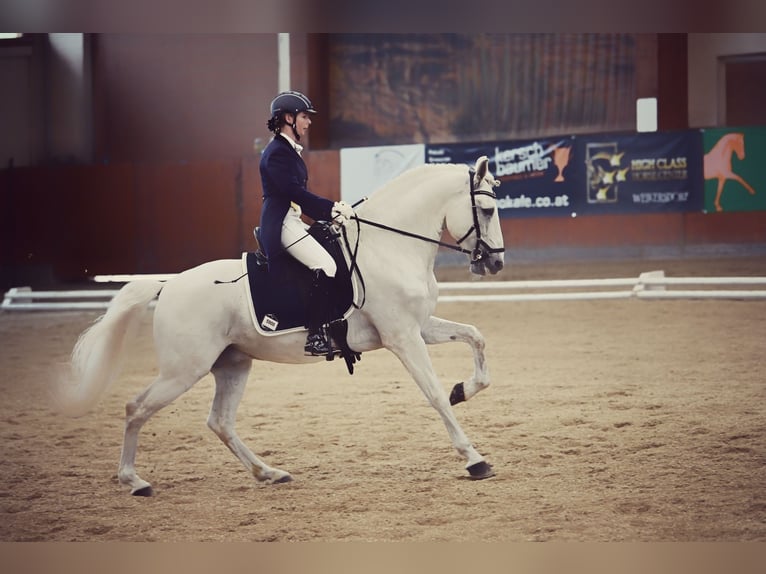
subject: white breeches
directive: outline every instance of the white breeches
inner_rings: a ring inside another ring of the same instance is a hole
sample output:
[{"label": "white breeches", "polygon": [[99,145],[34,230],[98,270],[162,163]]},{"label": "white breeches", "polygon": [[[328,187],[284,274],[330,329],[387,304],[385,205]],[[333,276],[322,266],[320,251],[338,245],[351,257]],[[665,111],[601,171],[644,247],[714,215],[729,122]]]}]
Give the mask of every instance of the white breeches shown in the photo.
[{"label": "white breeches", "polygon": [[337,269],[334,259],[315,239],[308,234],[308,226],[300,218],[300,213],[291,208],[283,220],[281,236],[281,243],[291,255],[310,269],[322,269],[328,277],[334,277]]}]

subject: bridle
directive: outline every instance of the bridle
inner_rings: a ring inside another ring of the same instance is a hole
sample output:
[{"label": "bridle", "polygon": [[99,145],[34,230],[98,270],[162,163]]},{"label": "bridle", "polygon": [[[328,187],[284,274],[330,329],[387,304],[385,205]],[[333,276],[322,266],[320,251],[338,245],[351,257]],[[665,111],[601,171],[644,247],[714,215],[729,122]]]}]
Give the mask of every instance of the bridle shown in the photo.
[{"label": "bridle", "polygon": [[491,253],[502,253],[505,251],[504,247],[493,248],[481,237],[481,228],[478,218],[478,213],[479,207],[476,203],[476,195],[486,195],[496,200],[497,197],[494,191],[474,188],[474,180],[475,170],[471,169],[469,171],[470,189],[471,205],[473,220],[473,224],[463,236],[455,242],[458,246],[470,236],[472,232],[475,232],[476,238],[476,243],[473,250],[468,250],[464,248],[459,248],[462,252],[470,254],[472,263],[479,263]]},{"label": "bridle", "polygon": [[[356,244],[352,249],[346,233],[346,227],[342,227],[342,235],[351,260],[350,273],[356,273],[364,291],[364,281],[357,263],[357,258],[360,224],[365,224],[416,239],[431,243],[470,255],[472,264],[482,263],[484,259],[492,253],[501,253],[505,251],[504,247],[493,248],[482,237],[478,212],[480,208],[476,203],[476,195],[485,195],[496,199],[497,197],[494,191],[476,188],[474,184],[475,169],[469,167],[469,176],[471,207],[473,220],[473,224],[461,238],[457,240],[455,245],[373,221],[356,216],[353,218],[357,226],[357,233]],[[473,249],[468,249],[460,245],[474,233],[477,240]],[[364,298],[361,304],[354,303],[354,307],[361,308],[364,303]],[[366,197],[353,205],[355,207],[366,199]]]}]

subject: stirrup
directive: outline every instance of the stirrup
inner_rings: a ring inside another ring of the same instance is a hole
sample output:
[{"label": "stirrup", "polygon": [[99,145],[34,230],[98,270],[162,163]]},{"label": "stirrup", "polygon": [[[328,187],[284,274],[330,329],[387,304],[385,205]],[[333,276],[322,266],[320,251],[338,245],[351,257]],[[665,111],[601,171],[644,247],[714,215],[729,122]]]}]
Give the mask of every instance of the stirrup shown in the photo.
[{"label": "stirrup", "polygon": [[332,348],[325,335],[320,332],[315,333],[309,333],[304,349],[305,354],[311,356],[324,356],[328,355],[332,352]]}]

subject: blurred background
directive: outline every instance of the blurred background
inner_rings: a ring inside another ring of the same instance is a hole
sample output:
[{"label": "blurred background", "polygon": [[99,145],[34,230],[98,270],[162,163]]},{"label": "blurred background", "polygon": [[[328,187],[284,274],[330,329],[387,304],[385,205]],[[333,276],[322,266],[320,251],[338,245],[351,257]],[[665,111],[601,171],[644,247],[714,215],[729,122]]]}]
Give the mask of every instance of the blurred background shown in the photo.
[{"label": "blurred background", "polygon": [[[766,151],[761,125],[766,126],[766,33],[727,33],[314,34],[310,33],[140,34],[5,34],[0,46],[0,287],[81,280],[99,273],[174,273],[211,259],[234,258],[255,247],[251,232],[260,216],[259,152],[271,137],[266,127],[270,100],[287,87],[307,93],[319,113],[311,127],[306,156],[311,190],[334,200],[342,197],[343,158],[348,150],[380,149],[473,149],[540,140],[605,138],[627,147],[638,132],[640,102],[650,102],[650,133],[689,134],[706,147],[690,151],[688,193],[700,197],[673,209],[628,209],[524,215],[510,209],[501,212],[508,258],[549,261],[557,258],[686,256],[766,253],[766,177],[759,173]],[[713,146],[705,137],[729,131],[748,133],[747,160],[733,156],[732,171],[756,170],[746,178],[751,190],[727,180],[724,194],[743,197],[719,210],[712,207],[718,180],[703,181],[702,157]],[[588,158],[574,156],[584,166]]]}]

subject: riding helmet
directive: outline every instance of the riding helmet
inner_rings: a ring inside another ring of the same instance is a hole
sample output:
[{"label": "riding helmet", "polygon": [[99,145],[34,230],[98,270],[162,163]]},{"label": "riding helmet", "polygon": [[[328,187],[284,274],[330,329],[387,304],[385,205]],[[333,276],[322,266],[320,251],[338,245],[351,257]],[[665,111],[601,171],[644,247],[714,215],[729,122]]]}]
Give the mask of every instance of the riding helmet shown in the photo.
[{"label": "riding helmet", "polygon": [[301,112],[312,113],[317,113],[308,97],[297,91],[286,91],[278,94],[272,101],[270,107],[271,116],[273,117],[278,114],[285,113],[297,114]]}]

